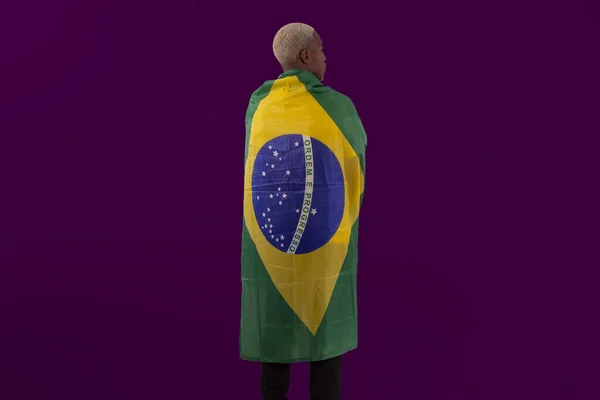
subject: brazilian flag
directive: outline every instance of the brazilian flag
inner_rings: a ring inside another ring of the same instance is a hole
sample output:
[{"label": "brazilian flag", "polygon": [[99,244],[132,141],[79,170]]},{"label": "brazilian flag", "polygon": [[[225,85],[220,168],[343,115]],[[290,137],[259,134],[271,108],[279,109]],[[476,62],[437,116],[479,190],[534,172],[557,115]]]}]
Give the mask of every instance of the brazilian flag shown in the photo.
[{"label": "brazilian flag", "polygon": [[354,105],[348,97],[325,86],[310,71],[290,70],[265,83],[252,94],[246,116],[245,178],[243,207],[244,219],[242,238],[242,313],[240,331],[240,356],[245,360],[280,363],[321,360],[341,355],[357,347],[357,303],[356,298],[358,219],[364,190],[366,135]]}]

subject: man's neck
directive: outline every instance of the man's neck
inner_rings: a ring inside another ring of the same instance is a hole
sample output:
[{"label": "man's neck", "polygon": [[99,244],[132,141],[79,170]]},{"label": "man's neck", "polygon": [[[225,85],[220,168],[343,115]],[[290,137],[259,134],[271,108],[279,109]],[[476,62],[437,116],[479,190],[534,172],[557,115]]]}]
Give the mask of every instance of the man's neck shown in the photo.
[{"label": "man's neck", "polygon": [[304,68],[298,67],[289,67],[287,68],[283,68],[283,72],[282,75],[288,76],[294,74],[309,74],[314,76],[309,70]]},{"label": "man's neck", "polygon": [[286,72],[292,70],[303,70],[307,71],[307,69],[306,65],[298,62],[297,63],[291,64],[282,65],[283,71]]},{"label": "man's neck", "polygon": [[289,69],[284,69],[283,73],[279,75],[279,78],[283,78],[293,76],[297,76],[300,80],[306,84],[310,84],[312,86],[321,86],[322,82],[310,71],[303,69],[299,69],[291,68]]}]

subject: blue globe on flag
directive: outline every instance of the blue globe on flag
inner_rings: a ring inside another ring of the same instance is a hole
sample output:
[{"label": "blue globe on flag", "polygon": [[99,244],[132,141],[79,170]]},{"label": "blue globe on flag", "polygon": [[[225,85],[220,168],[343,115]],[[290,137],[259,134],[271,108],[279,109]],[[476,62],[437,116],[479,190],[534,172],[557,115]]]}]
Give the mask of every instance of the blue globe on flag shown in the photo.
[{"label": "blue globe on flag", "polygon": [[305,254],[316,250],[323,246],[333,237],[340,225],[344,211],[345,193],[344,178],[341,166],[336,156],[325,144],[314,138],[297,134],[286,134],[275,138],[264,144],[257,154],[253,168],[252,181],[253,210],[262,233],[270,244],[282,252],[293,254]]}]

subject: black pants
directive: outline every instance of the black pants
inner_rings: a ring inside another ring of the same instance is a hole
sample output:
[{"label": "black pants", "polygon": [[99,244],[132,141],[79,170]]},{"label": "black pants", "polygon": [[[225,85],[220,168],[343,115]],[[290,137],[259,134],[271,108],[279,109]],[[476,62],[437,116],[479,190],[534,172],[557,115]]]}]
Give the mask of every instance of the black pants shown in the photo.
[{"label": "black pants", "polygon": [[[341,400],[341,387],[340,383],[341,375],[341,356],[326,360],[313,362],[310,363],[310,386],[311,400]],[[260,386],[262,395],[264,400],[288,400],[286,396],[290,381],[290,364],[262,363],[262,374]]]}]

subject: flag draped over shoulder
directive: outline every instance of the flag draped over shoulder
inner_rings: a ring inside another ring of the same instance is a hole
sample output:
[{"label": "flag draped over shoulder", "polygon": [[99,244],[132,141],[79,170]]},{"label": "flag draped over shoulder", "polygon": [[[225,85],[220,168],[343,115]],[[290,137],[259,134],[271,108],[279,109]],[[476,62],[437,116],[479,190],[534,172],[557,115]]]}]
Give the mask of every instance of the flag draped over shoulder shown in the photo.
[{"label": "flag draped over shoulder", "polygon": [[325,86],[309,71],[291,70],[264,84],[252,94],[246,117],[246,138],[242,246],[242,310],[240,340],[240,358],[254,361],[287,363],[303,361],[316,361],[340,355],[357,347],[357,317],[356,284],[358,249],[358,218],[364,190],[366,135],[353,103],[348,97]]}]

